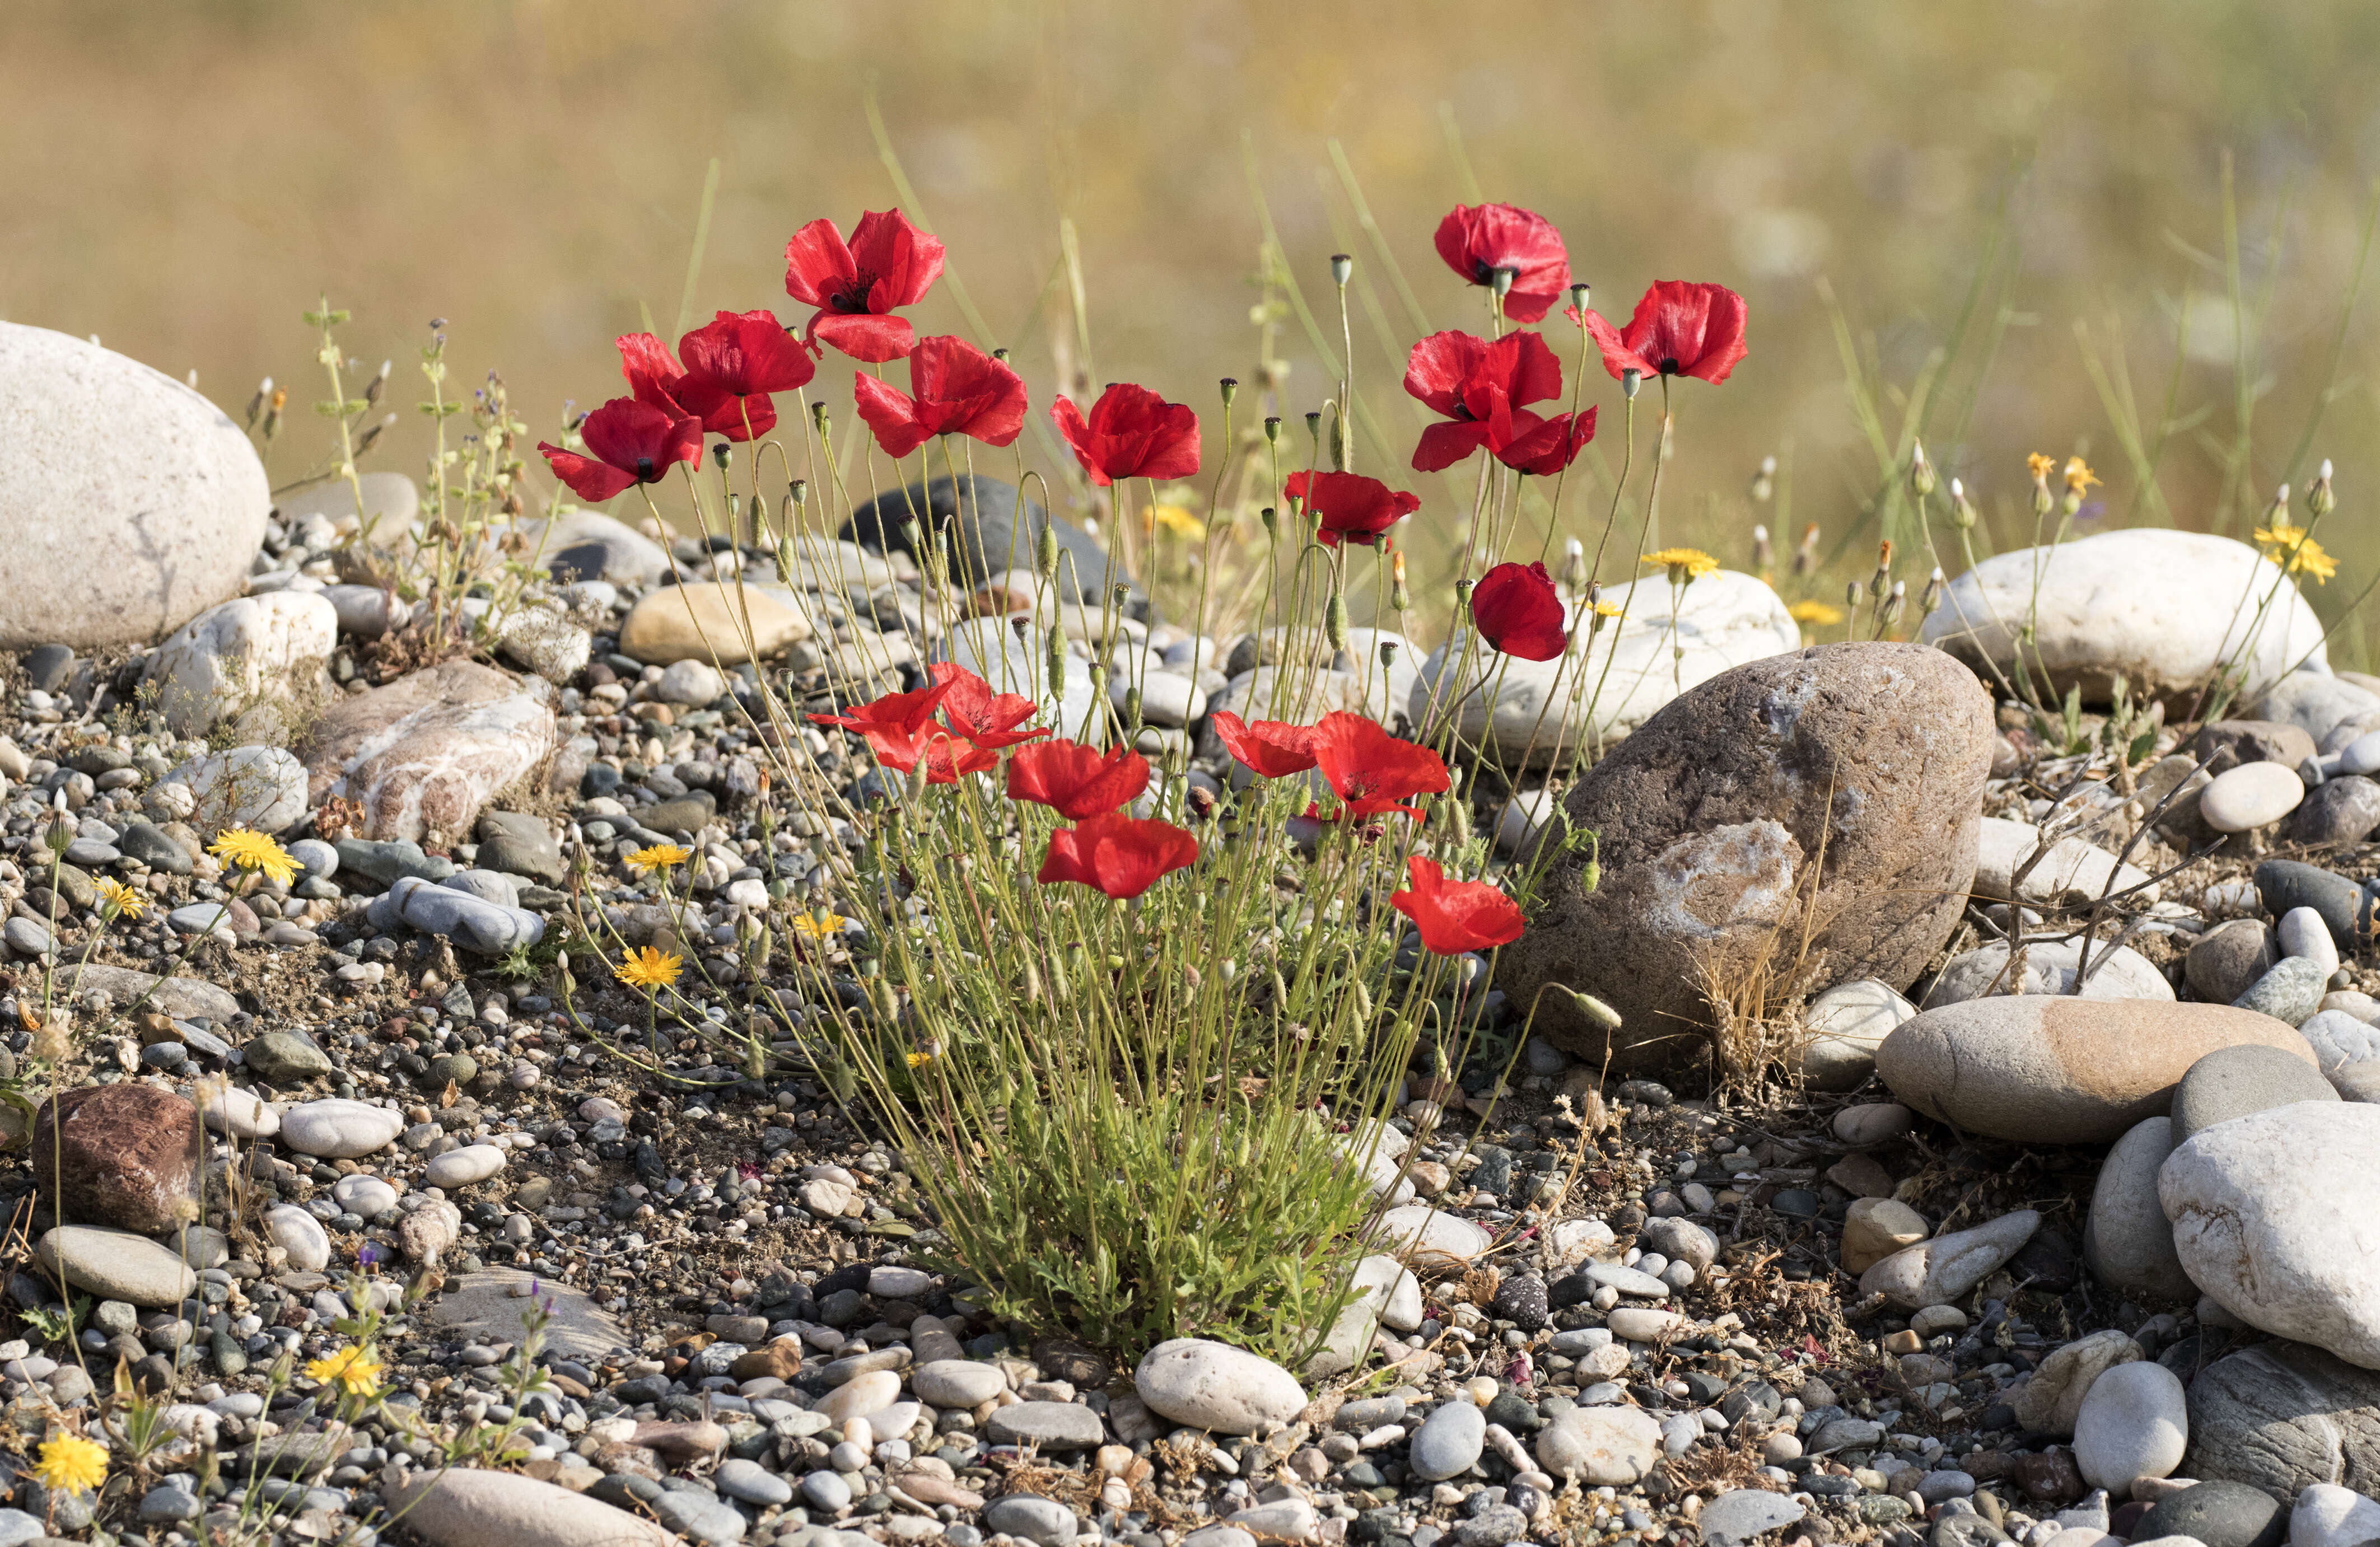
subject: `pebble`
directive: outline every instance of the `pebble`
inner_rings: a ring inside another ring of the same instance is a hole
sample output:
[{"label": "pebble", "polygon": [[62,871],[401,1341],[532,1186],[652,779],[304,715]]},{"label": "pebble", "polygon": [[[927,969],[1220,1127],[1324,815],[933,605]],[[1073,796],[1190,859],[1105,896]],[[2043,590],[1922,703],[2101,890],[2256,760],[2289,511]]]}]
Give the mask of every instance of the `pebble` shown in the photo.
[{"label": "pebble", "polygon": [[581,1547],[599,1542],[608,1547],[674,1547],[670,1533],[649,1520],[587,1495],[515,1473],[461,1468],[433,1469],[428,1477],[417,1471],[408,1481],[389,1491],[390,1510],[404,1520],[405,1529],[438,1547]]},{"label": "pebble", "polygon": [[1135,1391],[1151,1411],[1180,1425],[1223,1433],[1249,1434],[1268,1424],[1290,1422],[1306,1405],[1307,1396],[1294,1376],[1279,1365],[1248,1352],[1206,1339],[1178,1338],[1157,1344],[1141,1360],[1135,1373]]},{"label": "pebble", "polygon": [[320,1272],[330,1264],[331,1242],[321,1223],[309,1211],[293,1204],[279,1204],[267,1211],[264,1217],[265,1232],[273,1244],[285,1250],[292,1272]]},{"label": "pebble", "polygon": [[281,1116],[281,1142],[298,1153],[329,1158],[354,1158],[375,1153],[392,1143],[405,1126],[404,1115],[396,1110],[353,1100],[334,1098],[309,1102],[287,1108]]},{"label": "pebble", "polygon": [[1453,1478],[1470,1468],[1481,1456],[1486,1441],[1487,1420],[1479,1407],[1467,1400],[1458,1399],[1442,1404],[1433,1410],[1413,1435],[1409,1464],[1415,1474],[1433,1482]]},{"label": "pebble", "polygon": [[2032,1210],[2017,1210],[1978,1227],[1936,1238],[1907,1248],[1873,1264],[1863,1273],[1859,1285],[1862,1295],[1882,1294],[1894,1303],[1912,1310],[1959,1299],[2019,1251],[2040,1226],[2041,1215]]},{"label": "pebble", "polygon": [[983,1525],[988,1530],[1023,1539],[1047,1547],[1062,1547],[1073,1542],[1079,1528],[1074,1512],[1056,1501],[1024,1493],[1009,1493],[992,1501],[983,1512]]},{"label": "pebble", "polygon": [[971,1408],[991,1400],[1006,1388],[1005,1377],[996,1365],[962,1360],[941,1360],[919,1365],[911,1372],[911,1385],[919,1399],[939,1408]]},{"label": "pebble", "polygon": [[450,1190],[486,1180],[503,1170],[507,1157],[505,1150],[496,1145],[481,1143],[464,1146],[432,1157],[424,1171],[425,1185]]},{"label": "pebble", "polygon": [[1661,1432],[1656,1420],[1639,1408],[1613,1407],[1575,1407],[1559,1415],[1536,1434],[1534,1453],[1544,1470],[1557,1481],[1572,1479],[1585,1487],[1623,1487],[1634,1485],[1649,1473],[1661,1456]]},{"label": "pebble", "polygon": [[2160,1364],[2144,1360],[2119,1364],[2107,1371],[2091,1386],[2077,1412],[2073,1456],[2086,1481],[2119,1497],[2129,1491],[2135,1478],[2168,1476],[2180,1464],[2188,1445],[2189,1421],[2181,1381]]},{"label": "pebble", "polygon": [[2340,1099],[2314,1061],[2271,1046],[2243,1045],[2215,1050],[2194,1063],[2177,1087],[2170,1113],[2172,1140],[2177,1146],[2214,1125],[2265,1110],[2307,1101],[2335,1102]]},{"label": "pebble", "polygon": [[2234,1001],[2235,1007],[2258,1012],[2294,1027],[2314,1014],[2328,988],[2329,976],[2336,967],[2304,956],[2285,956]]},{"label": "pebble", "polygon": [[791,1501],[794,1488],[782,1478],[749,1459],[732,1456],[722,1461],[712,1478],[722,1493],[739,1500],[763,1506],[785,1505]]},{"label": "pebble", "polygon": [[342,1178],[333,1188],[333,1197],[343,1209],[367,1218],[396,1207],[399,1195],[387,1181],[368,1175],[358,1174]]},{"label": "pebble", "polygon": [[2222,834],[2244,833],[2276,823],[2296,809],[2305,797],[2305,784],[2292,769],[2272,762],[2245,763],[2216,777],[2200,793],[2199,814],[2208,827]]}]

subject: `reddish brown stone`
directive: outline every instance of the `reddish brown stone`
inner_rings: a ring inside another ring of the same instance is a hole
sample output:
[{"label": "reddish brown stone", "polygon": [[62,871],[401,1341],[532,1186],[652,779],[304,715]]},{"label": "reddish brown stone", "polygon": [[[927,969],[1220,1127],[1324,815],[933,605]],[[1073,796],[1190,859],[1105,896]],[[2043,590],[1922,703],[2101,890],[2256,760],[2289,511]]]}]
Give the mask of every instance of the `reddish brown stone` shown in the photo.
[{"label": "reddish brown stone", "polygon": [[64,1092],[39,1110],[27,1155],[39,1186],[57,1198],[65,1219],[154,1235],[196,1221],[199,1215],[197,1184],[201,1150],[197,1109],[181,1096],[140,1082],[126,1082]]},{"label": "reddish brown stone", "polygon": [[2086,1494],[2086,1486],[2071,1451],[2063,1445],[2017,1457],[2013,1470],[2017,1485],[2026,1498],[2037,1504],[2063,1506],[2078,1502]]}]

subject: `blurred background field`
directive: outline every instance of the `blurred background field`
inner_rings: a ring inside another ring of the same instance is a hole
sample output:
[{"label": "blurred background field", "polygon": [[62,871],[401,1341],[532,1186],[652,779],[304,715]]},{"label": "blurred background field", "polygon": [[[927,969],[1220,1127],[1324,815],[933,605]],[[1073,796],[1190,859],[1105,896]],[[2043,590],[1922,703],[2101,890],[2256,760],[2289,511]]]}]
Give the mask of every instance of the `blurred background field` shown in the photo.
[{"label": "blurred background field", "polygon": [[[1328,255],[1355,253],[1357,390],[1388,442],[1358,441],[1357,466],[1424,494],[1415,549],[1458,522],[1469,490],[1404,469],[1420,420],[1396,386],[1416,325],[1480,327],[1478,300],[1431,253],[1430,232],[1450,205],[1484,197],[1530,206],[1558,223],[1598,308],[1622,319],[1652,279],[1721,281],[1749,298],[1751,355],[1724,387],[1683,384],[1659,533],[1745,564],[1756,517],[1791,539],[1814,521],[1838,576],[1868,570],[1888,469],[1920,423],[1934,463],[1974,490],[1997,547],[2027,539],[2025,453],[2083,454],[2107,481],[2085,522],[2157,521],[2244,536],[2276,484],[2335,458],[2341,509],[2320,534],[2342,566],[2315,599],[2334,616],[2380,571],[2373,296],[2347,316],[2380,162],[2380,9],[2346,1],[2037,0],[1957,6],[1794,0],[1487,8],[1412,3],[1090,5],[726,0],[700,6],[551,0],[350,6],[252,0],[170,7],[96,0],[14,0],[0,21],[11,87],[0,99],[8,215],[0,225],[0,317],[88,335],[198,384],[236,414],[266,373],[310,403],[321,381],[299,314],[321,291],[356,312],[345,341],[368,369],[393,356],[403,405],[429,318],[444,317],[460,376],[499,368],[535,433],[620,390],[613,334],[760,306],[801,319],[783,288],[783,243],[801,223],[904,203],[945,239],[980,332],[946,282],[915,313],[921,328],[1012,346],[1041,415],[1062,371],[1140,381],[1198,408],[1216,444],[1216,379],[1256,380],[1265,219],[1334,349]],[[1276,333],[1291,424],[1333,390],[1321,354],[1292,308]],[[1558,535],[1594,538],[1603,506],[1590,477],[1566,495]],[[418,472],[425,431],[407,416],[370,463]],[[1620,459],[1619,392],[1597,368],[1604,477]],[[1785,459],[1778,503],[1755,514],[1746,482],[1766,453]],[[1061,222],[1077,233],[1087,338],[1076,336]],[[310,461],[316,424],[300,415],[273,472]],[[1402,284],[1360,228],[1350,193],[1361,189]],[[2360,618],[2334,646],[2341,665],[2371,661]],[[686,276],[712,162],[718,177],[692,289]],[[831,359],[820,384],[848,421],[847,366]],[[2152,489],[2122,441],[2165,444]],[[1555,316],[1545,330],[1570,371],[1577,335]],[[914,189],[896,194],[887,144]]]}]

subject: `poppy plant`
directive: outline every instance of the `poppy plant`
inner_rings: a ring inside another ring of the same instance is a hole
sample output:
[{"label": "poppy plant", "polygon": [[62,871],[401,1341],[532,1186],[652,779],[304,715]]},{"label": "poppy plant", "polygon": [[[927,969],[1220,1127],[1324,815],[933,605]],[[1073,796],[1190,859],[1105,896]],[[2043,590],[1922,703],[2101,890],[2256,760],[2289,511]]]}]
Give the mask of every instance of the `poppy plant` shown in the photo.
[{"label": "poppy plant", "polygon": [[1344,541],[1371,546],[1398,521],[1419,508],[1419,496],[1391,489],[1378,479],[1345,472],[1300,472],[1286,479],[1286,495],[1320,524],[1316,538],[1324,545],[1335,547]]},{"label": "poppy plant", "polygon": [[1075,882],[1089,886],[1118,901],[1136,898],[1165,875],[1195,864],[1199,852],[1196,838],[1188,831],[1159,819],[1136,819],[1120,815],[1106,815],[1053,831],[1037,880],[1041,883]]},{"label": "poppy plant", "polygon": [[1599,347],[1609,372],[1616,380],[1631,369],[1644,376],[1688,375],[1713,383],[1722,382],[1747,352],[1744,341],[1746,308],[1742,296],[1721,285],[1671,281],[1655,283],[1639,301],[1626,328],[1618,331],[1597,312],[1571,308],[1564,314],[1586,327]]},{"label": "poppy plant", "polygon": [[1103,750],[1063,739],[1018,749],[1009,761],[1006,792],[1010,799],[1048,805],[1072,821],[1111,814],[1141,794],[1148,785],[1150,767],[1144,757],[1125,746]]},{"label": "poppy plant", "polygon": [[1277,779],[1316,767],[1316,759],[1311,747],[1314,728],[1272,720],[1245,721],[1232,711],[1217,710],[1208,717],[1209,725],[1232,756],[1261,778]]},{"label": "poppy plant", "polygon": [[686,367],[679,400],[704,418],[705,428],[735,441],[761,433],[763,414],[771,425],[776,414],[769,393],[796,390],[811,381],[817,369],[809,354],[792,339],[771,311],[760,309],[739,314],[721,309],[711,322],[681,337],[678,350]]},{"label": "poppy plant", "polygon": [[963,737],[982,749],[998,750],[1052,734],[1047,727],[1019,731],[1016,727],[1038,712],[1036,703],[1020,694],[994,693],[981,677],[953,663],[942,662],[929,668],[934,684],[951,684],[941,707],[949,724]]},{"label": "poppy plant", "polygon": [[1396,811],[1418,816],[1418,810],[1402,803],[1414,795],[1445,792],[1451,783],[1444,760],[1428,748],[1389,735],[1378,723],[1366,717],[1340,710],[1323,716],[1314,730],[1310,743],[1318,767],[1344,804],[1343,816],[1368,816]]},{"label": "poppy plant", "polygon": [[1410,354],[1404,385],[1410,395],[1450,418],[1426,428],[1412,460],[1415,470],[1435,471],[1460,462],[1483,446],[1505,465],[1525,473],[1550,473],[1567,466],[1594,434],[1596,409],[1576,417],[1567,412],[1548,417],[1522,405],[1558,397],[1562,387],[1560,362],[1536,333],[1513,332],[1491,343],[1460,332],[1446,332],[1420,340]]},{"label": "poppy plant", "polygon": [[937,681],[928,688],[904,693],[888,694],[840,715],[812,713],[808,718],[816,724],[840,727],[861,735],[882,760],[906,755],[911,765],[933,732],[928,728],[935,712],[958,685],[955,677]]},{"label": "poppy plant", "polygon": [[[648,332],[623,335],[614,340],[622,358],[623,373],[636,399],[676,417],[695,417],[705,430],[739,441],[767,433],[776,423],[776,412],[767,391],[788,390],[807,382],[815,369],[805,353],[777,329],[778,348],[794,361],[767,361],[765,375],[771,381],[787,381],[787,386],[759,389],[750,396],[729,390],[712,376],[698,377],[684,367],[659,338]],[[735,314],[722,312],[710,327],[686,334],[680,341],[681,351],[701,350],[706,360],[723,369],[740,382],[759,374],[747,364],[722,357],[742,351],[731,341],[704,339],[727,321],[742,322]],[[776,329],[774,318],[765,311],[747,316],[764,320],[760,326]]]},{"label": "poppy plant", "polygon": [[1010,445],[1020,433],[1027,401],[1025,384],[1014,370],[954,336],[934,336],[919,341],[908,357],[912,392],[908,395],[865,372],[855,375],[855,395],[858,413],[869,426],[884,453],[896,459],[905,456],[932,437],[958,432],[997,448]]},{"label": "poppy plant", "polygon": [[697,461],[700,454],[702,429],[699,420],[628,398],[616,398],[590,413],[580,426],[580,434],[591,456],[581,455],[541,441],[539,446],[555,475],[580,499],[594,504],[608,501],[634,484],[658,482],[674,463]]},{"label": "poppy plant", "polygon": [[1394,908],[1415,922],[1428,952],[1450,956],[1488,949],[1515,941],[1524,931],[1525,918],[1518,905],[1493,884],[1447,879],[1437,861],[1412,855],[1407,862],[1411,888],[1396,891],[1390,900]]},{"label": "poppy plant", "polygon": [[1543,318],[1570,283],[1566,250],[1559,231],[1542,216],[1509,204],[1494,203],[1456,207],[1441,222],[1436,232],[1436,249],[1450,268],[1469,283],[1493,288],[1499,271],[1509,271],[1512,276],[1502,304],[1503,317],[1519,323],[1536,322]]},{"label": "poppy plant", "polygon": [[890,313],[920,300],[943,271],[944,244],[917,228],[897,211],[864,213],[846,243],[832,221],[818,219],[800,229],[786,246],[786,291],[795,298],[818,308],[807,324],[803,338],[814,347],[820,339],[854,359],[877,364],[908,356],[917,341],[912,323]]},{"label": "poppy plant", "polygon": [[1560,656],[1566,645],[1563,607],[1545,565],[1540,562],[1525,565],[1509,562],[1493,567],[1476,583],[1470,599],[1473,621],[1480,635],[1499,652],[1523,659],[1543,661]]},{"label": "poppy plant", "polygon": [[1167,402],[1152,391],[1131,383],[1111,383],[1104,389],[1087,418],[1071,400],[1062,397],[1052,405],[1051,418],[1094,484],[1103,487],[1132,477],[1160,480],[1190,477],[1199,471],[1200,453],[1197,417],[1190,407]]}]

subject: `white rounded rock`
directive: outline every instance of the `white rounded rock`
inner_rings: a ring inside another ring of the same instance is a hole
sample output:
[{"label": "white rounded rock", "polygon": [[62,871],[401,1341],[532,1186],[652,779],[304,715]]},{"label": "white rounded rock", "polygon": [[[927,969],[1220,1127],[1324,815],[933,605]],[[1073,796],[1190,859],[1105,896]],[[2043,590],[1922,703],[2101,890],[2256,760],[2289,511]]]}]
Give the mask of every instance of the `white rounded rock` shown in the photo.
[{"label": "white rounded rock", "polygon": [[2264,1331],[2319,1347],[2357,1366],[2380,1370],[2380,1106],[2354,1102],[2300,1102],[2216,1123],[2175,1149],[2159,1172],[2159,1201],[2173,1227],[2176,1252],[2192,1280],[2233,1316]]},{"label": "white rounded rock", "polygon": [[319,1272],[328,1266],[332,1245],[321,1223],[303,1208],[286,1203],[277,1205],[265,1214],[264,1224],[269,1239],[286,1252],[289,1269],[301,1272]]},{"label": "white rounded rock", "polygon": [[897,1371],[875,1371],[861,1373],[831,1392],[818,1405],[817,1408],[837,1425],[854,1418],[869,1416],[892,1406],[900,1398],[901,1376]]},{"label": "white rounded rock", "polygon": [[2305,797],[2305,785],[2296,772],[2277,763],[2244,763],[2216,777],[2200,794],[2199,812],[2206,825],[2219,833],[2240,833],[2269,826],[2293,812]]},{"label": "white rounded rock", "polygon": [[1007,1387],[1004,1375],[997,1366],[970,1360],[935,1360],[917,1367],[911,1373],[911,1386],[920,1400],[939,1408],[971,1408],[994,1398]]},{"label": "white rounded rock", "polygon": [[1956,1301],[2019,1251],[2040,1225],[2041,1215],[2033,1210],[2018,1210],[1970,1229],[1941,1235],[1892,1254],[1866,1269],[1860,1280],[1861,1295],[1883,1294],[1894,1303],[1911,1310]]},{"label": "white rounded rock", "polygon": [[432,1157],[425,1168],[425,1185],[450,1190],[486,1180],[503,1169],[507,1157],[504,1149],[494,1144],[479,1143],[461,1147]]},{"label": "white rounded rock", "polygon": [[1290,1422],[1307,1404],[1306,1393],[1294,1376],[1281,1366],[1254,1354],[1204,1338],[1176,1338],[1159,1344],[1145,1355],[1134,1375],[1136,1393],[1150,1410],[1180,1425],[1234,1435],[1253,1433],[1267,1425]]},{"label": "white rounded rock", "polygon": [[2169,1477],[2187,1450],[2188,1420],[2184,1388],[2177,1376],[2158,1364],[2143,1360],[2115,1365],[2102,1372],[2088,1389],[2075,1418],[2073,1454],[2086,1482],[2119,1497],[2128,1493],[2136,1479]]},{"label": "white rounded rock", "polygon": [[367,1218],[396,1207],[399,1195],[392,1185],[378,1178],[360,1173],[341,1178],[333,1187],[333,1197],[342,1209]]},{"label": "white rounded rock", "polygon": [[11,450],[12,474],[0,489],[0,652],[60,642],[80,649],[152,639],[237,592],[264,536],[271,498],[264,469],[242,428],[190,386],[83,338],[18,323],[0,323],[0,438]]},{"label": "white rounded rock", "polygon": [[154,687],[156,706],[173,730],[183,735],[204,734],[221,719],[235,719],[244,733],[286,732],[295,704],[325,691],[325,663],[337,643],[336,610],[319,594],[285,590],[227,601],[199,615],[175,633],[147,660],[143,683]]},{"label": "white rounded rock", "polygon": [[1859,979],[1827,989],[1811,1003],[1803,1018],[1808,1040],[1802,1045],[1802,1071],[1807,1087],[1826,1093],[1854,1089],[1873,1071],[1875,1050],[1892,1031],[1916,1014],[1916,1009],[1888,985],[1876,979]]},{"label": "white rounded rock", "polygon": [[[1927,1009],[1997,995],[2070,997],[2100,1001],[2131,999],[2172,1002],[2176,997],[2172,985],[2155,965],[2131,949],[2100,940],[2091,944],[2088,962],[2082,960],[2082,940],[2038,940],[2024,945],[2021,970],[2010,968],[2010,946],[1998,940],[1961,954],[1945,964],[1926,997]],[[2079,996],[2072,991],[2079,971],[2089,974]]]},{"label": "white rounded rock", "polygon": [[246,1089],[225,1085],[207,1092],[202,1109],[207,1127],[235,1139],[249,1140],[273,1137],[280,1131],[282,1120],[280,1112]]},{"label": "white rounded rock", "polygon": [[1539,1432],[1535,1442],[1536,1458],[1548,1474],[1558,1480],[1573,1478],[1584,1487],[1628,1487],[1643,1480],[1661,1457],[1662,1433],[1658,1420],[1638,1408],[1612,1407],[1572,1407]]},{"label": "white rounded rock", "polygon": [[1432,1255],[1467,1261],[1488,1249],[1494,1239],[1486,1229],[1468,1220],[1416,1203],[1390,1209],[1380,1216],[1375,1232],[1389,1243],[1392,1253],[1409,1258]]},{"label": "white rounded rock", "polygon": [[2310,1484],[2300,1493],[2291,1514],[2287,1540],[2290,1547],[2364,1547],[2380,1537],[2380,1504],[2346,1487],[2326,1483]]},{"label": "white rounded rock", "polygon": [[285,1146],[298,1153],[325,1158],[353,1158],[374,1153],[392,1143],[406,1124],[403,1115],[395,1110],[349,1099],[327,1098],[290,1106],[281,1114],[281,1139]]},{"label": "white rounded rock", "polygon": [[2321,913],[2310,906],[2300,906],[2288,911],[2280,920],[2277,932],[2279,948],[2284,956],[2306,958],[2320,962],[2326,973],[2338,972],[2341,962],[2336,942]]}]

